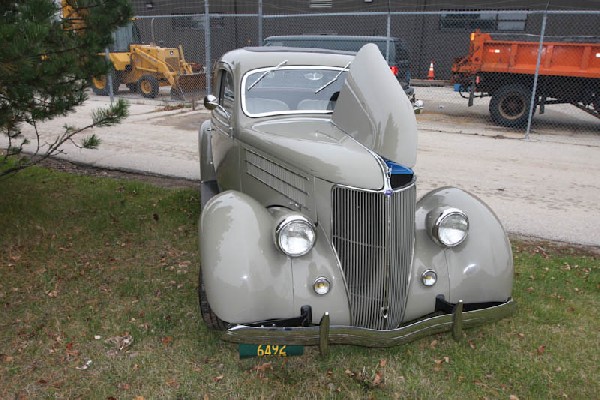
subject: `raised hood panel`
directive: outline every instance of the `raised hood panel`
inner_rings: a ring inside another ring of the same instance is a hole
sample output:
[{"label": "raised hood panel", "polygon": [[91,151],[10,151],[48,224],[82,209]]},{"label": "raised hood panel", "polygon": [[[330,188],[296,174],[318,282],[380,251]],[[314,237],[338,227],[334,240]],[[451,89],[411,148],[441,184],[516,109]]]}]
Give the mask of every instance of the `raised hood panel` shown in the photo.
[{"label": "raised hood panel", "polygon": [[390,71],[389,67],[376,45],[367,43],[357,54],[351,65],[349,72],[334,109],[332,118],[335,124],[365,146],[382,156],[412,169],[416,161],[417,139],[416,119],[411,104],[399,83]]},{"label": "raised hood panel", "polygon": [[242,132],[243,141],[296,167],[315,177],[332,182],[361,188],[377,190],[382,189],[384,176],[382,168],[374,155],[346,134],[334,126],[329,119],[311,118],[286,118],[254,124],[250,131]]}]

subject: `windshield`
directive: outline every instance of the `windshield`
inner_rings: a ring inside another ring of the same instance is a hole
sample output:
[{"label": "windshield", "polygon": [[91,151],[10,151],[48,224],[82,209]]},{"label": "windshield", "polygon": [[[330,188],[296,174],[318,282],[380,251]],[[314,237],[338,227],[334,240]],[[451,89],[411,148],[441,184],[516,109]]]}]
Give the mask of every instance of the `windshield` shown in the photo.
[{"label": "windshield", "polygon": [[243,93],[242,100],[242,109],[249,117],[259,117],[280,114],[331,113],[335,105],[337,97],[345,79],[347,70],[345,68],[305,66],[299,67],[262,68],[248,72],[242,80]]},{"label": "windshield", "polygon": [[112,36],[113,38],[113,42],[111,46],[109,46],[112,52],[125,52],[129,51],[129,44],[137,44],[141,43],[140,33],[138,28],[134,23],[130,23],[125,26],[117,28],[117,30],[113,32]]}]

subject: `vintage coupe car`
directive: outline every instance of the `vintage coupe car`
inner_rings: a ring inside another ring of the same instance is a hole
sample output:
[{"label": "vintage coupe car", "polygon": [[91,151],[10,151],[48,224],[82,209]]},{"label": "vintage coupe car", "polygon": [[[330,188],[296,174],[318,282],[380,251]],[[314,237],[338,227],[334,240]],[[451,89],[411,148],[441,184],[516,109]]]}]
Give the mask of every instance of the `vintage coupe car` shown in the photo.
[{"label": "vintage coupe car", "polygon": [[224,331],[223,339],[238,343],[276,345],[319,345],[324,352],[330,343],[384,347],[399,344],[430,334],[450,330],[459,339],[462,329],[509,316],[515,309],[512,298],[513,264],[509,241],[495,214],[477,198],[454,187],[443,187],[416,199],[416,176],[413,170],[417,149],[417,128],[412,106],[375,44],[366,44],[355,56],[343,52],[278,47],[244,48],[226,53],[215,67],[215,93],[203,100],[213,116],[199,130],[202,212],[199,225],[201,258],[199,294],[202,317],[209,327]]}]

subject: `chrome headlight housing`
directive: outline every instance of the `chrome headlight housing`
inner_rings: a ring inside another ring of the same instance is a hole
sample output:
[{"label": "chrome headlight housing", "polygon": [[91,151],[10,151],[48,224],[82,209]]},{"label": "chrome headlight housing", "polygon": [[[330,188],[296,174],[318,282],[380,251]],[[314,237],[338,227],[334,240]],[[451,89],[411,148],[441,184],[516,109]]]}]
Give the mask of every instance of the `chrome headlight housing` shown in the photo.
[{"label": "chrome headlight housing", "polygon": [[324,295],[328,293],[330,291],[331,285],[330,281],[325,277],[321,276],[317,278],[316,278],[313,284],[313,288],[316,294],[320,295]]},{"label": "chrome headlight housing", "polygon": [[432,239],[437,243],[446,247],[455,247],[462,243],[467,238],[469,227],[469,223],[467,215],[462,211],[456,208],[444,208],[432,211],[428,217],[429,227],[428,231]]},{"label": "chrome headlight housing", "polygon": [[306,254],[313,248],[316,238],[316,233],[314,224],[304,216],[295,214],[297,215],[288,215],[283,218],[277,223],[275,231],[275,244],[283,253],[291,257],[298,257]]}]

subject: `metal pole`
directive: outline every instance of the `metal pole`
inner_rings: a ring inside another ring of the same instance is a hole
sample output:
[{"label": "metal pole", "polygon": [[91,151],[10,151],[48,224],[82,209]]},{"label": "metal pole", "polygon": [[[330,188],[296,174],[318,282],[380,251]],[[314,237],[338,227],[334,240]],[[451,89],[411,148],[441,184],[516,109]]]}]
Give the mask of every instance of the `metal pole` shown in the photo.
[{"label": "metal pole", "polygon": [[387,25],[386,36],[387,34],[386,43],[386,60],[389,65],[390,61],[390,47],[391,27],[391,10],[389,4],[389,0],[388,3]]},{"label": "metal pole", "polygon": [[263,41],[263,25],[262,27],[263,21],[263,7],[262,0],[258,0],[258,41],[257,45],[262,47]]},{"label": "metal pole", "polygon": [[538,52],[537,56],[536,69],[534,77],[534,81],[531,98],[530,105],[527,128],[525,136],[525,140],[529,140],[529,136],[532,122],[533,115],[535,110],[534,107],[535,103],[539,72],[541,63],[541,59],[543,48],[544,38],[547,20],[547,11],[543,15]]},{"label": "metal pole", "polygon": [[210,42],[210,24],[209,5],[208,0],[204,0],[204,23],[205,45],[205,68],[206,90],[206,94],[211,94],[211,57],[210,53],[211,49]]},{"label": "metal pole", "polygon": [[234,20],[234,38],[235,48],[241,47],[243,47],[239,45],[239,36],[238,27],[239,17],[237,17],[238,13],[238,9],[237,4],[238,4],[237,0],[234,0],[234,6],[233,14],[235,15]]},{"label": "metal pole", "polygon": [[[112,79],[114,67],[113,68],[112,64],[107,74],[107,82],[108,86],[111,105],[113,105],[114,100],[113,83],[113,79]],[[110,58],[109,49],[105,47],[105,55],[106,59],[110,64]]]},{"label": "metal pole", "polygon": [[151,43],[154,45],[156,45],[154,29],[154,24],[155,18],[151,18],[150,26],[151,28]]}]

